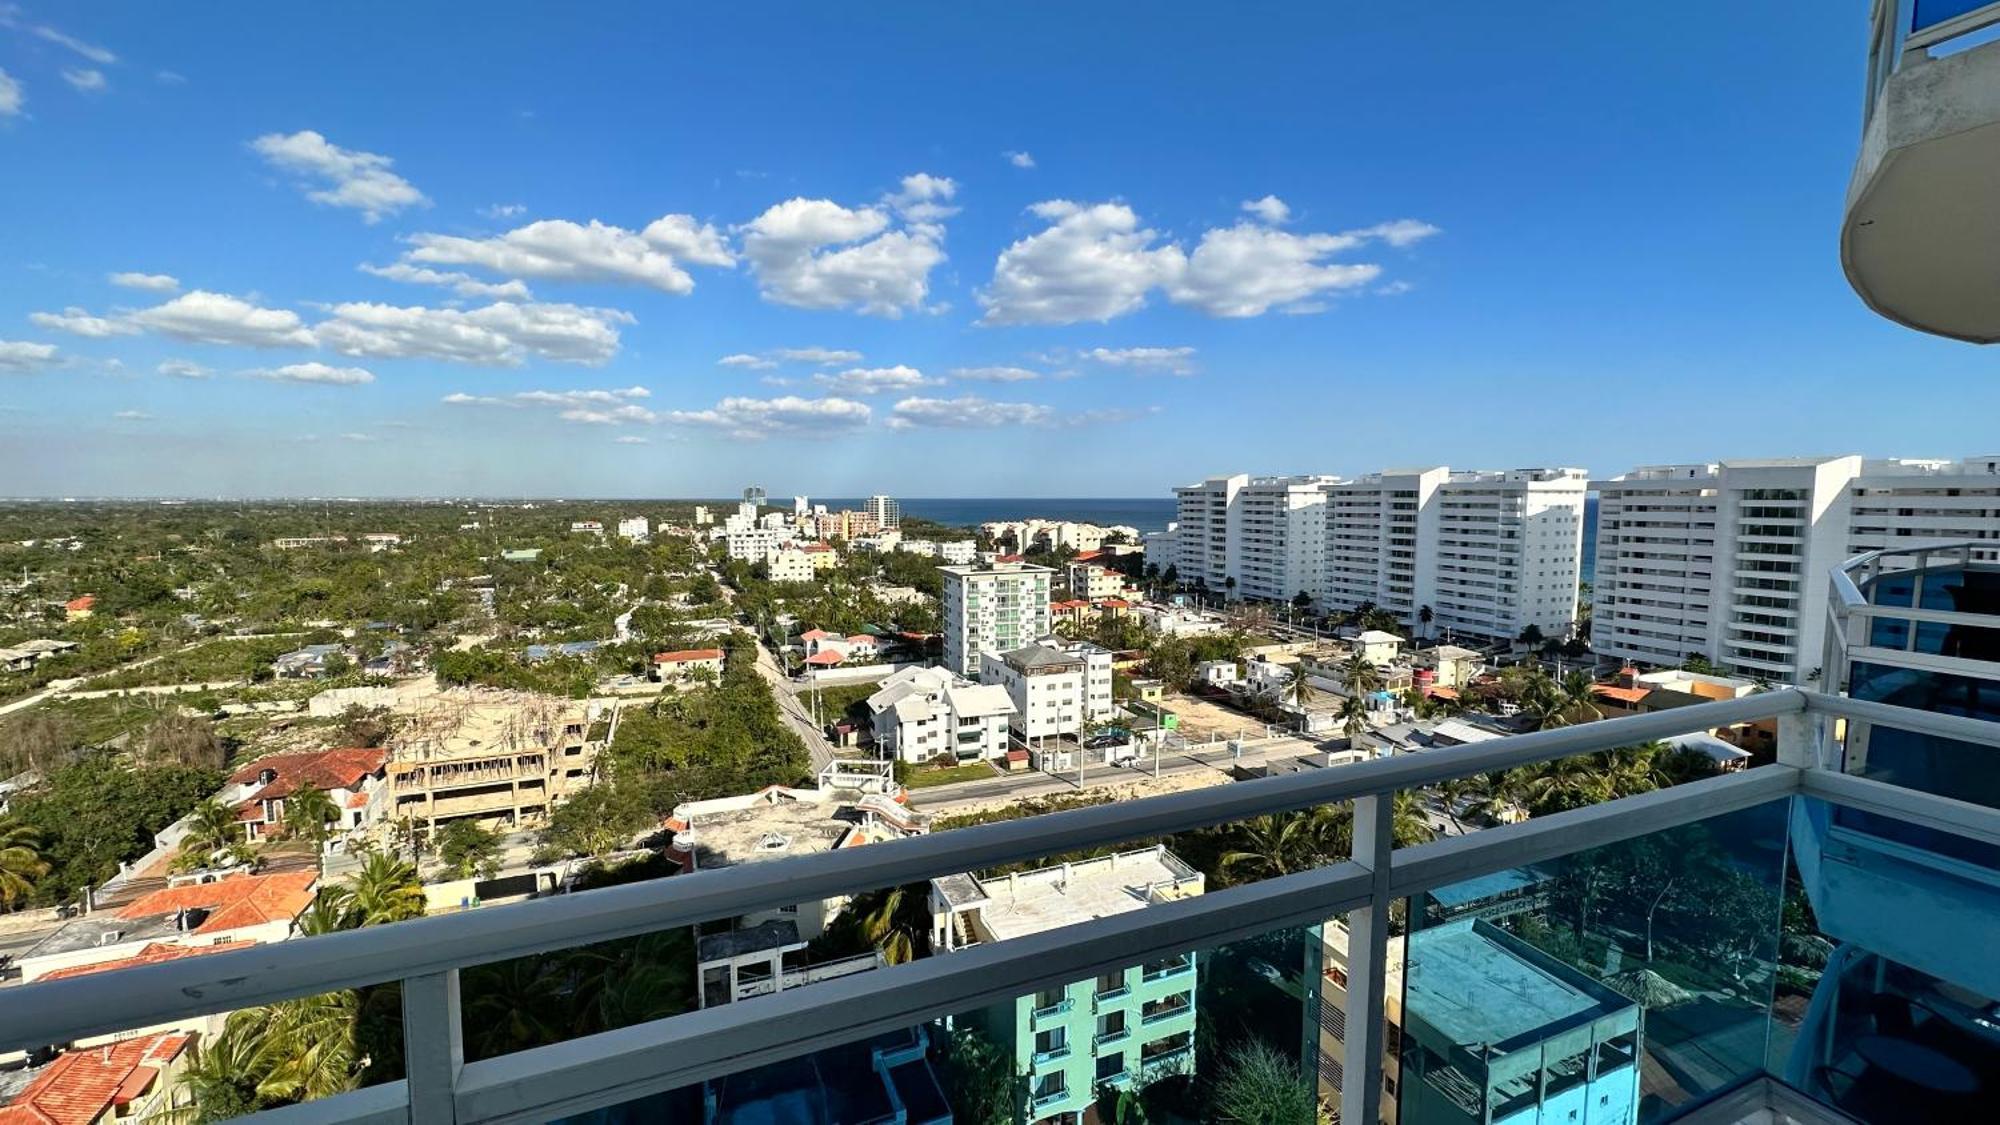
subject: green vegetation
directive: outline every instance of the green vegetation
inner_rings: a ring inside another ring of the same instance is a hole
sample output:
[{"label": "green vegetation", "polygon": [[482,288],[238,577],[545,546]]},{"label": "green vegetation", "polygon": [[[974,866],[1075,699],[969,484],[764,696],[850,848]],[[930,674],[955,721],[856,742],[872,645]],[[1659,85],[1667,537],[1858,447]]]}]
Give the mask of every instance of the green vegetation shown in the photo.
[{"label": "green vegetation", "polygon": [[434,844],[440,860],[453,877],[462,879],[476,876],[490,880],[498,873],[501,848],[500,836],[469,819],[450,821],[438,831]]},{"label": "green vegetation", "polygon": [[327,629],[285,636],[205,641],[135,667],[91,679],[84,687],[89,690],[195,683],[262,680],[271,678],[271,663],[280,655],[311,644],[336,643],[339,635]]},{"label": "green vegetation", "polygon": [[975,762],[970,764],[941,768],[916,767],[909,772],[903,783],[909,788],[915,789],[966,781],[990,779],[999,775],[992,767],[982,762]]},{"label": "green vegetation", "polygon": [[118,871],[119,864],[137,859],[151,849],[154,835],[187,813],[221,785],[223,778],[216,770],[173,764],[131,767],[119,760],[114,753],[90,752],[50,772],[40,786],[15,798],[12,819],[39,839],[39,852],[50,869],[35,881],[27,903],[45,905],[78,901],[85,887],[103,883]]}]

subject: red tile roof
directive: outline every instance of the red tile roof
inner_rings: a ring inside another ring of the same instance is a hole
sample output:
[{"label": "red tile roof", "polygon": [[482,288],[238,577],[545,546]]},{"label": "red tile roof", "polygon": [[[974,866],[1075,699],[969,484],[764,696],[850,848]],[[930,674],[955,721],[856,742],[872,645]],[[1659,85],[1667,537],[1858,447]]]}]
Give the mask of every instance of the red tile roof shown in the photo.
[{"label": "red tile roof", "polygon": [[138,954],[125,958],[83,965],[65,967],[43,974],[38,980],[59,980],[122,969],[249,947],[256,943],[245,941],[232,941],[202,946],[186,946],[155,942],[145,945]]},{"label": "red tile roof", "polygon": [[1016,554],[998,556],[995,561],[1001,563],[1016,563],[1025,561],[1025,556]]},{"label": "red tile roof", "polygon": [[803,545],[802,550],[806,552],[813,553],[831,552],[835,549],[829,544],[816,542]]},{"label": "red tile roof", "polygon": [[717,648],[680,650],[658,653],[653,658],[654,664],[684,663],[707,660],[721,660],[724,656],[724,650]]},{"label": "red tile roof", "polygon": [[876,644],[876,639],[868,634],[853,634],[846,637],[847,642],[851,644]]},{"label": "red tile roof", "polygon": [[823,630],[815,628],[801,634],[801,641],[810,641],[830,638],[836,635],[824,630]]},{"label": "red tile roof", "polygon": [[113,1110],[138,1100],[157,1080],[161,1072],[187,1048],[193,1037],[183,1033],[168,1033],[67,1052],[51,1063],[6,1106],[0,1108],[0,1125],[90,1125]]},{"label": "red tile roof", "polygon": [[1626,704],[1635,704],[1642,700],[1654,690],[1651,686],[1641,687],[1623,687],[1611,685],[1598,684],[1591,687],[1592,693],[1600,697]]},{"label": "red tile roof", "polygon": [[1097,604],[1100,608],[1129,608],[1131,603],[1125,599],[1115,598],[1101,599]]},{"label": "red tile roof", "polygon": [[807,658],[806,663],[814,665],[830,667],[842,663],[844,658],[840,652],[829,649],[817,653]]},{"label": "red tile roof", "polygon": [[230,778],[234,784],[252,783],[267,770],[276,772],[276,779],[245,800],[252,801],[283,797],[305,784],[324,790],[357,788],[365,777],[382,771],[388,759],[388,750],[380,748],[342,748],[336,749],[272,755],[246,765]]},{"label": "red tile roof", "polygon": [[170,915],[185,909],[204,909],[211,912],[194,933],[211,934],[296,918],[312,902],[317,874],[309,870],[260,875],[230,876],[214,882],[163,889],[143,896],[119,911],[120,918],[137,919]]},{"label": "red tile roof", "polygon": [[1102,556],[1106,553],[1098,549],[1092,551],[1079,553],[1072,558],[1071,562],[1086,562]]},{"label": "red tile roof", "polygon": [[94,595],[83,595],[64,604],[67,611],[84,611],[93,609],[97,599]]}]

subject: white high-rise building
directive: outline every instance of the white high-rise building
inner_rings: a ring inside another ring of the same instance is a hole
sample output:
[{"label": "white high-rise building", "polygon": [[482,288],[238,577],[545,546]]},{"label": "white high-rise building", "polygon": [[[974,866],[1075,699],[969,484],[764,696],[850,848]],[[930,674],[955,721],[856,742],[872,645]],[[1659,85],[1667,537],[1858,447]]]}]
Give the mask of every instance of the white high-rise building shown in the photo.
[{"label": "white high-rise building", "polygon": [[1643,467],[1593,486],[1600,494],[1592,640],[1599,655],[1645,664],[1678,665],[1695,654],[1738,673],[1788,683],[1815,684],[1823,656],[1827,586],[1816,578],[1852,554],[1927,541],[2000,538],[2000,457],[1981,456],[1958,461],[1874,460],[1843,456]]},{"label": "white high-rise building", "polygon": [[1205,586],[1218,592],[1223,590],[1228,570],[1230,524],[1238,494],[1250,479],[1247,473],[1209,478],[1199,483],[1175,489],[1179,579],[1184,583]]},{"label": "white high-rise building", "polygon": [[1231,576],[1237,581],[1232,591],[1236,597],[1286,603],[1302,592],[1316,597],[1322,586],[1326,545],[1325,516],[1328,488],[1338,483],[1338,478],[1327,476],[1254,477],[1239,489],[1229,519],[1224,587]]},{"label": "white high-rise building", "polygon": [[900,528],[900,505],[895,499],[882,495],[868,497],[863,506],[863,511],[875,519],[879,528],[885,530]]},{"label": "white high-rise building", "polygon": [[1179,576],[1185,582],[1202,581],[1211,591],[1231,587],[1236,596],[1287,603],[1304,591],[1329,610],[1351,610],[1366,604],[1384,608],[1414,630],[1431,610],[1430,632],[1508,640],[1532,625],[1545,636],[1566,637],[1575,623],[1587,474],[1582,468],[1552,468],[1467,472],[1435,467],[1384,471],[1350,481],[1334,477],[1218,477],[1177,490]]},{"label": "white high-rise building", "polygon": [[650,524],[647,517],[628,517],[620,519],[617,525],[617,534],[624,539],[636,542],[644,542],[650,538]]},{"label": "white high-rise building", "polygon": [[1431,500],[1450,474],[1445,467],[1387,470],[1327,488],[1325,567],[1320,599],[1326,611],[1347,611],[1371,603],[1395,614],[1405,624],[1420,625],[1421,608],[1432,603],[1435,592],[1434,569],[1419,562],[1419,544],[1436,541],[1439,508]]},{"label": "white high-rise building", "polygon": [[1022,563],[997,563],[990,566],[954,565],[938,567],[943,577],[944,666],[960,676],[977,677],[982,653],[1012,651],[1050,633],[1052,568]]},{"label": "white high-rise building", "polygon": [[1433,630],[1510,640],[1532,626],[1545,637],[1564,638],[1573,630],[1577,615],[1584,513],[1588,484],[1588,471],[1578,468],[1536,468],[1490,472],[1454,472],[1435,490],[1432,502],[1438,506],[1436,539],[1430,543],[1418,539],[1419,565],[1433,571]]}]

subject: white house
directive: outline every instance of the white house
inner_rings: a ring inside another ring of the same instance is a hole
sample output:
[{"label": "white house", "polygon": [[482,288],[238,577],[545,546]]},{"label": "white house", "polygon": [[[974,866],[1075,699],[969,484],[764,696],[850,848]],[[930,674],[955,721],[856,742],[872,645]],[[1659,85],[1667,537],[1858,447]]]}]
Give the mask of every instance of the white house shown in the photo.
[{"label": "white house", "polygon": [[650,664],[651,679],[661,682],[676,682],[688,679],[701,669],[719,678],[723,670],[725,652],[718,648],[703,648],[656,653]]},{"label": "white house", "polygon": [[996,685],[975,685],[939,668],[910,668],[884,679],[882,688],[867,700],[880,755],[913,764],[928,762],[947,752],[962,761],[1003,757],[1007,749],[1009,723],[1016,710],[1006,690]]},{"label": "white house", "polygon": [[617,526],[617,534],[622,538],[635,542],[646,542],[650,537],[650,525],[647,517],[628,517],[620,520]]},{"label": "white house", "polygon": [[1368,662],[1378,667],[1384,667],[1396,661],[1404,643],[1403,638],[1395,634],[1379,630],[1365,630],[1351,640],[1355,650],[1359,652]]}]

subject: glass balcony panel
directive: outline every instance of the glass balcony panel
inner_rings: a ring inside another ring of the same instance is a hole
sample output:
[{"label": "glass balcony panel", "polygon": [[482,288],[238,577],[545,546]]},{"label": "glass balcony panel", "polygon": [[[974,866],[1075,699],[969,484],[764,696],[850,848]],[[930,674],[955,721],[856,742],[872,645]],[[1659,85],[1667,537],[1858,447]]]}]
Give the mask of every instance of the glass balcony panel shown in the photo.
[{"label": "glass balcony panel", "polygon": [[1650,1122],[1765,1070],[1776,963],[1789,802],[1782,801],[1460,883],[1410,901],[1408,936],[1392,938],[1391,979],[1401,978],[1399,1109],[1404,1125],[1488,1120]]},{"label": "glass balcony panel", "polygon": [[[1016,1000],[560,1120],[563,1125],[626,1125],[660,1120],[755,1125],[777,1121],[807,1125],[906,1122],[911,1125],[1042,1121],[1093,1113],[1093,1120],[1209,1121],[1252,1120],[1316,1121],[1324,1109],[1316,1052],[1320,940],[1317,928],[1280,931],[1187,955],[1196,984],[1185,1009],[1194,1026],[1165,1024],[1101,1037],[1087,1005],[1073,1006],[1061,1031],[1029,1026],[1043,993],[1026,993]],[[1284,1117],[1258,1116],[1275,1105]]]}]

